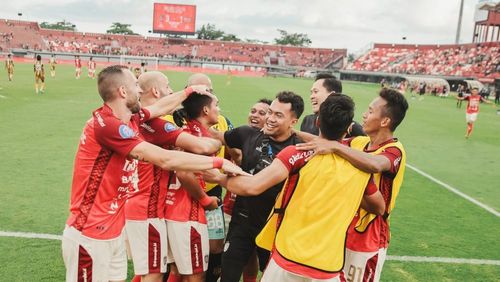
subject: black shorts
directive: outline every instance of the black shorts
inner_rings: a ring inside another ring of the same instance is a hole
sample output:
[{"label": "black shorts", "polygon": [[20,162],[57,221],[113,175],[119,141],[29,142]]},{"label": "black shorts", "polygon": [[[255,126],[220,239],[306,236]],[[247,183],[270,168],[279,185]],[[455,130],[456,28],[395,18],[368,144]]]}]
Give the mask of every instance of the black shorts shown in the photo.
[{"label": "black shorts", "polygon": [[206,192],[208,196],[214,196],[218,198],[220,202],[222,199],[222,187],[219,185],[218,185],[216,186],[210,190],[211,191]]}]

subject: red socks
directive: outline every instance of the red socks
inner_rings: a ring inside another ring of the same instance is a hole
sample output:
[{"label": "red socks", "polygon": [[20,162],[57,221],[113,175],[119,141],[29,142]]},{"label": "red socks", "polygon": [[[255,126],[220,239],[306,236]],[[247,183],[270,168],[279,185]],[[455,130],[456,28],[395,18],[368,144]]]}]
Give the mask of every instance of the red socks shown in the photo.
[{"label": "red socks", "polygon": [[243,274],[243,282],[256,282],[257,277],[255,276],[250,276]]}]

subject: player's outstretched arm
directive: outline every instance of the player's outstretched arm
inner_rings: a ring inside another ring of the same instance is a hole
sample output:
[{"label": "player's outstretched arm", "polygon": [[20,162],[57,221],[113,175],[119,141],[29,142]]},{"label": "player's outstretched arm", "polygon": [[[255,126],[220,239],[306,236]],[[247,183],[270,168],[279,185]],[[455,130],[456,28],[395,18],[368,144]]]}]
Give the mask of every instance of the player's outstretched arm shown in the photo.
[{"label": "player's outstretched arm", "polygon": [[214,97],[209,91],[208,87],[201,85],[193,85],[183,90],[167,96],[163,97],[153,104],[145,108],[150,112],[150,117],[153,118],[163,116],[172,113],[187,97],[193,93],[197,93]]},{"label": "player's outstretched arm", "polygon": [[224,145],[226,145],[224,137],[224,132],[222,132],[216,129],[210,127],[209,132],[211,134],[212,138],[219,140]]},{"label": "player's outstretched arm", "polygon": [[387,157],[380,155],[373,155],[353,149],[336,141],[328,140],[321,138],[317,138],[309,142],[296,145],[297,149],[305,151],[312,150],[315,152],[307,159],[311,159],[314,155],[321,154],[327,154],[334,153],[344,158],[357,168],[365,172],[372,173],[377,173],[389,170],[391,169],[391,163]]},{"label": "player's outstretched arm", "polygon": [[364,195],[360,206],[365,210],[371,213],[382,216],[385,212],[385,203],[382,194],[378,191],[371,195]]},{"label": "player's outstretched arm", "polygon": [[167,170],[177,170],[198,171],[216,168],[222,168],[225,172],[240,175],[250,175],[241,169],[241,168],[227,160],[219,158],[192,154],[178,151],[166,150],[147,142],[142,142],[135,146],[129,154],[132,157],[139,160],[148,162]]},{"label": "player's outstretched arm", "polygon": [[206,155],[210,155],[216,153],[220,149],[222,145],[220,141],[212,138],[202,137],[197,137],[192,135],[185,132],[182,132],[177,138],[175,145],[187,151],[197,154]]},{"label": "player's outstretched arm", "polygon": [[205,178],[206,181],[217,183],[224,187],[231,192],[241,196],[253,196],[258,195],[275,185],[281,182],[287,178],[289,171],[281,161],[276,158],[270,165],[255,175],[245,176],[229,176],[220,174],[216,175],[212,174],[210,178]]},{"label": "player's outstretched arm", "polygon": [[481,101],[483,101],[485,103],[489,104],[493,104],[493,102],[489,101],[489,100],[482,97],[481,96]]},{"label": "player's outstretched arm", "polygon": [[176,175],[182,186],[188,193],[191,197],[197,201],[207,210],[212,210],[218,208],[218,201],[217,197],[211,197],[207,195],[200,185],[200,183],[197,177],[193,172],[181,171],[176,171]]}]

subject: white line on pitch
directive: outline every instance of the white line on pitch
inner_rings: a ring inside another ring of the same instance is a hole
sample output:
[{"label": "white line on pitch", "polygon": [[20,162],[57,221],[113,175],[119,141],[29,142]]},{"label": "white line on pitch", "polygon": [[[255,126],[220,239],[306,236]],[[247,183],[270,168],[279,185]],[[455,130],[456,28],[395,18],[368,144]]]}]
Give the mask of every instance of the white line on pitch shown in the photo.
[{"label": "white line on pitch", "polygon": [[22,232],[18,232],[0,231],[0,237],[7,237],[28,238],[41,239],[58,240],[62,240],[62,236],[58,235],[49,234],[37,233]]},{"label": "white line on pitch", "polygon": [[406,166],[425,177],[436,183],[440,185],[446,189],[456,194],[465,199],[482,208],[489,212],[498,217],[500,217],[500,212],[499,212],[492,208],[488,206],[469,196],[455,188],[437,179],[432,176],[413,166],[407,163]]},{"label": "white line on pitch", "polygon": [[[388,255],[387,260],[395,261],[412,262],[431,262],[444,263],[467,264],[490,265],[500,265],[500,260],[474,259],[455,258],[437,257],[413,256],[394,256]],[[7,237],[26,238],[39,239],[62,240],[62,236],[58,235],[50,234],[36,233],[22,232],[18,232],[0,231],[0,237]]]},{"label": "white line on pitch", "polygon": [[431,262],[444,263],[467,264],[492,265],[500,265],[500,260],[473,259],[456,258],[436,257],[414,256],[394,256],[388,255],[386,260],[397,261],[420,262]]}]

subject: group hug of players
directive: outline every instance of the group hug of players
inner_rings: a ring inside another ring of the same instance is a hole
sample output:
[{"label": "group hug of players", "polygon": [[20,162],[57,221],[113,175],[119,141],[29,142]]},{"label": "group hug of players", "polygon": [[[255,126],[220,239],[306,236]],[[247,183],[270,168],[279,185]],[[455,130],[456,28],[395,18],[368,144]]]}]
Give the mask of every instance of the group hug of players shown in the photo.
[{"label": "group hug of players", "polygon": [[379,281],[390,238],[389,221],[404,175],[406,156],[402,145],[392,134],[404,118],[408,105],[403,95],[394,90],[383,88],[363,115],[361,125],[353,121],[355,104],[350,97],[342,93],[342,83],[333,76],[320,74],[312,86],[310,98],[314,113],[305,117],[300,131],[293,129],[304,110],[304,100],[292,91],[280,91],[273,100],[261,99],[251,107],[247,124],[233,129],[228,119],[219,114],[218,99],[214,94],[210,79],[205,74],[194,74],[188,79],[186,89],[173,93],[166,76],[159,72],[147,72],[137,77],[125,66],[108,66],[98,74],[97,85],[103,106],[95,110],[83,129],[75,159],[70,204],[70,214],[63,233],[62,249],[67,281],[124,281],[127,276],[127,248],[131,257],[135,274],[133,281],[238,281],[257,281],[257,269],[263,270],[262,281]]}]

